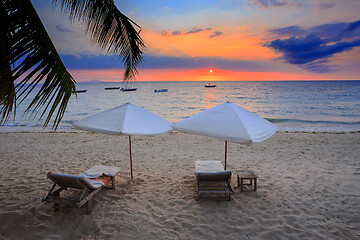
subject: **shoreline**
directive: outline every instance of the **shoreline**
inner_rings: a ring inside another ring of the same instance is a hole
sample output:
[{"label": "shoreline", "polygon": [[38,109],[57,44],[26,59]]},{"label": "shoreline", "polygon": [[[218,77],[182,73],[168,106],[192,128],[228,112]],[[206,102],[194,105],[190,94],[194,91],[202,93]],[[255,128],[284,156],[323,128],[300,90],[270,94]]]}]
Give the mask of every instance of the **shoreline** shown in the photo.
[{"label": "shoreline", "polygon": [[[360,151],[360,132],[348,133],[325,133],[279,132],[264,142],[253,144],[249,146],[228,142],[228,168],[232,170],[243,169],[253,169],[258,176],[258,188],[256,192],[239,192],[233,170],[232,185],[235,191],[230,201],[214,201],[203,199],[195,201],[195,185],[194,164],[196,160],[224,160],[224,142],[212,138],[177,132],[153,136],[133,136],[132,141],[134,180],[130,180],[128,145],[127,136],[108,135],[79,131],[75,132],[0,132],[0,152],[2,173],[0,177],[0,221],[4,223],[0,228],[0,238],[10,239],[49,238],[62,239],[69,238],[92,239],[114,238],[131,239],[188,239],[192,238],[207,239],[360,239],[359,221],[360,175],[359,161]],[[71,174],[77,174],[97,164],[121,167],[120,173],[116,179],[116,186],[114,190],[104,189],[95,195],[93,212],[87,216],[85,207],[80,209],[64,208],[54,213],[51,204],[41,202],[41,198],[49,191],[52,182],[45,178],[48,171]]]},{"label": "shoreline", "polygon": [[[74,128],[61,128],[55,131],[55,132],[47,128],[48,129],[44,129],[41,127],[20,127],[4,126],[0,126],[0,134],[3,133],[81,133],[79,132],[86,133],[92,133],[90,132],[85,131],[81,130],[78,130]],[[280,126],[278,132],[283,133],[328,133],[341,134],[352,133],[350,134],[356,133],[360,133],[360,130],[342,130],[328,131],[324,130],[324,131],[302,130],[293,130],[281,129],[281,127]],[[182,133],[180,132],[172,129],[171,133]],[[96,134],[98,133],[93,133]]]}]

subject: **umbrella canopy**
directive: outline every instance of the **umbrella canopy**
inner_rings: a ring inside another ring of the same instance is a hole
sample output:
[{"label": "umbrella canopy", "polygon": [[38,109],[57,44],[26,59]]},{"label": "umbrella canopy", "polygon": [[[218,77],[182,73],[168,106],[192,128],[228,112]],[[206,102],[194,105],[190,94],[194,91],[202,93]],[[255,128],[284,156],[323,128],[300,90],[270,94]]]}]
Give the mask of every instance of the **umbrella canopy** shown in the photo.
[{"label": "umbrella canopy", "polygon": [[74,127],[77,129],[85,130],[93,132],[108,134],[123,135],[151,135],[162,134],[167,132],[171,130],[171,123],[166,120],[143,108],[129,103],[127,103],[122,105],[88,117],[73,123]]},{"label": "umbrella canopy", "polygon": [[172,125],[172,127],[176,130],[217,138],[225,141],[225,170],[226,168],[227,141],[241,143],[245,143],[260,142],[265,140],[274,134],[278,129],[278,127],[265,119],[233,103],[226,102],[217,106],[210,108]]},{"label": "umbrella canopy", "polygon": [[131,171],[131,178],[133,178],[131,148],[131,135],[153,135],[162,134],[172,130],[170,122],[140,107],[129,103],[127,103],[122,105],[88,117],[73,123],[73,126],[77,129],[100,133],[118,135],[129,135],[129,141],[130,163]]}]

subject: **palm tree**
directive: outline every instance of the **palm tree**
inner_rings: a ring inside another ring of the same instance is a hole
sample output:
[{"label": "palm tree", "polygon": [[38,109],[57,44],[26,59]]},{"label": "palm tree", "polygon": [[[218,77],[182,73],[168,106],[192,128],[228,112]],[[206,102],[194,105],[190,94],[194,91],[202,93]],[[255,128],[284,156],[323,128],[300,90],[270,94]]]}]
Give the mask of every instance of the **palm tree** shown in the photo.
[{"label": "palm tree", "polygon": [[[30,0],[0,0],[0,112],[1,116],[0,123],[7,122],[12,112],[15,116],[17,105],[21,103],[39,83],[43,83],[40,89],[27,108],[25,112],[41,113],[40,118],[47,114],[44,124],[45,128],[56,111],[53,127],[55,131],[63,116],[72,91],[75,91],[75,80],[66,69]],[[69,15],[72,21],[79,21],[83,23],[87,34],[97,46],[109,53],[118,55],[124,63],[125,69],[124,81],[129,81],[136,75],[138,66],[142,61],[142,51],[145,47],[143,42],[136,28],[141,29],[138,25],[119,11],[112,0],[53,0],[53,5],[59,7],[62,13]],[[19,103],[15,100],[21,99]]]}]

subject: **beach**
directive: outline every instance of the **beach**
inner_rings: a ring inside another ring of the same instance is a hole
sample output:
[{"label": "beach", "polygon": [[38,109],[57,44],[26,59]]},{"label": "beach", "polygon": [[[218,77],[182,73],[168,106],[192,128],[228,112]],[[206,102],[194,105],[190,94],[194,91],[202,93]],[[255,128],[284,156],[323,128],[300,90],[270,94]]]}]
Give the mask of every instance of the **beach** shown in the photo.
[{"label": "beach", "polygon": [[[202,199],[196,202],[194,166],[195,160],[224,160],[224,142],[212,138],[176,132],[155,136],[132,136],[132,151],[134,179],[130,180],[128,137],[74,131],[70,132],[16,132],[0,133],[0,223],[0,239],[360,239],[360,132],[333,133],[317,132],[279,132],[264,142],[248,145],[228,142],[228,170],[252,169],[258,176],[258,191],[239,191],[234,170],[232,177],[232,185],[235,191],[230,201],[218,201]],[[50,189],[52,182],[45,177],[49,171],[76,175],[98,164],[121,167],[121,172],[117,175],[115,189],[103,189],[94,196],[94,210],[87,216],[85,206],[81,208],[63,208],[54,213],[52,204],[40,202]]]}]

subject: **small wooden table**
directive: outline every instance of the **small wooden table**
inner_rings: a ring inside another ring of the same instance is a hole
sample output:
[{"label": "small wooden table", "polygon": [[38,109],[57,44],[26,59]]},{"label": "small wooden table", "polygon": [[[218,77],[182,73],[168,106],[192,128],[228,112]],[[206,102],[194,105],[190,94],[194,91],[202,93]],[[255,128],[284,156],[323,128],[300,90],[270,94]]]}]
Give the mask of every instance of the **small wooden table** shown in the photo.
[{"label": "small wooden table", "polygon": [[[244,187],[247,188],[246,186],[253,186],[253,190],[256,191],[257,189],[257,176],[253,171],[249,170],[237,170],[236,173],[237,175],[238,187],[240,187],[240,191],[243,192],[244,188]],[[248,179],[248,183],[247,181]]]}]

